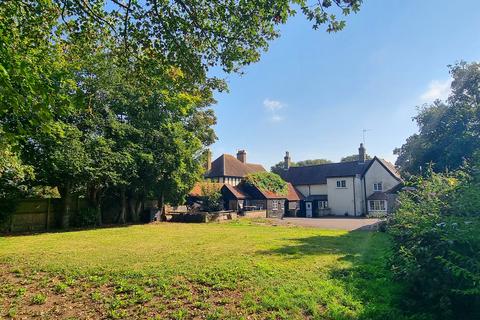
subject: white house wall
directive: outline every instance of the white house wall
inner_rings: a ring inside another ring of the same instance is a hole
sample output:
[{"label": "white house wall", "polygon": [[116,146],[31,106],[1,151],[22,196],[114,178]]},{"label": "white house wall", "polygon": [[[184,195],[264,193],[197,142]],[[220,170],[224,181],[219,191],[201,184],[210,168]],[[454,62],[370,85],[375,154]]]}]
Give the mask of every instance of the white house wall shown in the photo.
[{"label": "white house wall", "polygon": [[[346,214],[353,216],[354,214],[354,198],[353,194],[354,190],[354,177],[343,177],[341,178],[327,178],[328,198],[328,203],[332,214],[335,215],[343,216]],[[337,188],[337,180],[346,180],[346,188]]]},{"label": "white house wall", "polygon": [[364,176],[365,181],[366,193],[367,198],[374,193],[373,187],[374,183],[382,182],[383,190],[384,192],[398,185],[399,181],[394,178],[378,161],[374,161]]},{"label": "white house wall", "polygon": [[356,175],[355,180],[354,178],[355,184],[355,200],[356,204],[355,207],[356,211],[354,215],[359,216],[366,213],[365,210],[364,190],[363,185],[363,181],[360,175]]}]

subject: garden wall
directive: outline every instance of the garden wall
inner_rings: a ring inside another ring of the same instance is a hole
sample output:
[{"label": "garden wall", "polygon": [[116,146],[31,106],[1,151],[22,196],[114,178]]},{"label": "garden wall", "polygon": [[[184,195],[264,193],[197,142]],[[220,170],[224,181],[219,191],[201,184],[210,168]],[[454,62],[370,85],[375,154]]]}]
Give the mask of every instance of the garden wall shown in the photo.
[{"label": "garden wall", "polygon": [[244,217],[251,218],[266,218],[267,216],[266,210],[255,210],[253,211],[246,211],[242,212],[242,214]]}]

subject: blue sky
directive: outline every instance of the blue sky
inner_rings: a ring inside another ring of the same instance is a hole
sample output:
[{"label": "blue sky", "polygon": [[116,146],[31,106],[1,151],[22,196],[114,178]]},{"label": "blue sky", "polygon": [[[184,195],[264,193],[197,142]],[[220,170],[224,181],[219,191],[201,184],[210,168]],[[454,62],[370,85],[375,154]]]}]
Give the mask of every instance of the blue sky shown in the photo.
[{"label": "blue sky", "polygon": [[261,61],[244,69],[245,75],[228,75],[227,80],[231,92],[217,94],[218,104],[214,107],[219,121],[215,128],[219,140],[211,147],[214,159],[222,153],[234,154],[239,149],[246,149],[249,162],[262,163],[266,168],[283,159],[285,151],[289,150],[293,161],[324,157],[337,162],[342,156],[356,153],[362,138],[362,130],[367,128],[366,147],[368,153],[394,161],[393,149],[402,145],[407,137],[418,129],[411,119],[416,112],[416,106],[448,95],[450,78],[447,66],[459,60],[471,61],[480,59],[480,18],[480,1],[415,0],[403,1],[366,0],[360,12],[347,18],[347,27],[339,33],[329,34],[320,30],[314,31],[308,22],[300,15],[292,19],[281,30],[283,35],[272,43],[268,52],[263,55]]}]

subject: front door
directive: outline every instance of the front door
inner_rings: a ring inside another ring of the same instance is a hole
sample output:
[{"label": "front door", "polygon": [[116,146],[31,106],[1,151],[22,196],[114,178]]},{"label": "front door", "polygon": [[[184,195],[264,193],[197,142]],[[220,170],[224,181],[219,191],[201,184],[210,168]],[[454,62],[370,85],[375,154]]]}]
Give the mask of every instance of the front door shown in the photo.
[{"label": "front door", "polygon": [[308,218],[312,218],[312,202],[306,202],[306,217]]}]

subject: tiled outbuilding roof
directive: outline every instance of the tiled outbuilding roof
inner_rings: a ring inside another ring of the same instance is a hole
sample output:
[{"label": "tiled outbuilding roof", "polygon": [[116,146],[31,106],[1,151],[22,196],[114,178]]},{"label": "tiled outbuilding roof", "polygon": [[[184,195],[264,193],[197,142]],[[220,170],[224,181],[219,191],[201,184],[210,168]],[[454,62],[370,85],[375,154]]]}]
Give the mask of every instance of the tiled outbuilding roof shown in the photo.
[{"label": "tiled outbuilding roof", "polygon": [[224,184],[223,188],[227,189],[236,199],[241,200],[246,199],[250,199],[250,196],[241,189],[240,187],[227,184]]},{"label": "tiled outbuilding roof", "polygon": [[217,191],[220,191],[224,184],[222,183],[217,183],[206,181],[200,181],[202,182],[197,182],[189,193],[188,195],[192,197],[198,197],[203,196],[203,192],[204,188],[212,188]]},{"label": "tiled outbuilding roof", "polygon": [[386,193],[377,191],[378,192],[375,192],[368,197],[367,200],[387,200],[387,196]]},{"label": "tiled outbuilding roof", "polygon": [[223,154],[212,162],[210,171],[206,173],[205,178],[224,177],[244,177],[249,174],[262,171],[266,171],[264,167],[260,164],[244,163],[239,160],[235,157],[231,155],[227,154]]},{"label": "tiled outbuilding roof", "polygon": [[298,201],[304,198],[302,194],[296,190],[294,186],[289,183],[287,184],[288,190],[287,195],[280,195],[273,192],[260,190],[260,189],[254,186],[250,185],[246,185],[245,183],[241,183],[241,184],[237,186],[233,186],[225,184],[224,188],[228,189],[233,196],[237,199],[285,199],[291,201]]}]

